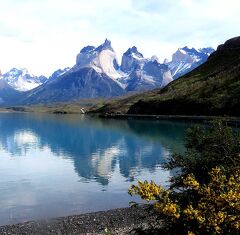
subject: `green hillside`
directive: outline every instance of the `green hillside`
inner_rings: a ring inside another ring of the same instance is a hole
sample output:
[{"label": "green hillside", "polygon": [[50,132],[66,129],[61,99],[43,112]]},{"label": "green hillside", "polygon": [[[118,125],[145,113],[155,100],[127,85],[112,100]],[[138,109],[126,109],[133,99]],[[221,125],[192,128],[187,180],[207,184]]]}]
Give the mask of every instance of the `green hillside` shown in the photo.
[{"label": "green hillside", "polygon": [[184,76],[174,81],[164,88],[155,90],[151,92],[147,92],[111,102],[96,110],[94,112],[107,113],[118,113],[141,114],[176,115],[219,115],[240,116],[240,37],[236,37],[219,46],[216,52],[211,55],[206,63]]}]

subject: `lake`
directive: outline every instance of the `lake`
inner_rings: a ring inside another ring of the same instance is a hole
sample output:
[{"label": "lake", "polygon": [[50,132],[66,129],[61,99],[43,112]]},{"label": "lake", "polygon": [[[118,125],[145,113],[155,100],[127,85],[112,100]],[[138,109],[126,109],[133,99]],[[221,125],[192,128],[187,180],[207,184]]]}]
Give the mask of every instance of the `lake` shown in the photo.
[{"label": "lake", "polygon": [[127,192],[128,188],[139,179],[152,179],[159,183],[166,185],[169,177],[173,173],[161,170],[161,166],[171,153],[184,151],[183,142],[184,132],[191,124],[182,122],[134,120],[106,120],[79,115],[61,115],[6,113],[0,113],[0,225],[20,222],[37,219],[43,219],[129,206],[129,201],[138,200],[129,196]]}]

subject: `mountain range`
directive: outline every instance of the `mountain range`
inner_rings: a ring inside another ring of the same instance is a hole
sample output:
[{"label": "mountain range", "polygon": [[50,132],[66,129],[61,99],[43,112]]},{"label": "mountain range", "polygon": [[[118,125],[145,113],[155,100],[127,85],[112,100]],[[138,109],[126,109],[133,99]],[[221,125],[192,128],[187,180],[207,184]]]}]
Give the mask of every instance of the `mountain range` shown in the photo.
[{"label": "mountain range", "polygon": [[27,69],[25,68],[20,69],[14,68],[8,72],[2,75],[0,73],[0,78],[8,83],[8,85],[9,85],[16,90],[21,91],[25,91],[33,89],[38,86],[39,86],[45,82],[47,81],[47,77],[43,76],[39,76],[39,77],[29,73]]},{"label": "mountain range", "polygon": [[159,115],[219,115],[240,116],[240,37],[235,37],[218,46],[217,50],[210,55],[206,62],[180,78],[175,80],[163,88],[157,89],[147,92],[120,99],[108,103],[99,109],[98,109],[93,112],[104,113],[110,113]]},{"label": "mountain range", "polygon": [[132,92],[132,93],[150,90],[157,88],[164,87],[175,79],[190,71],[206,61],[208,57],[215,49],[209,48],[205,48],[197,50],[186,47],[179,49],[173,54],[172,61],[168,62],[160,63],[157,57],[145,58],[138,50],[135,46],[129,49],[123,54],[121,64],[118,64],[115,52],[111,45],[110,41],[106,39],[104,43],[97,47],[91,46],[84,47],[76,57],[76,64],[71,68],[60,69],[56,71],[48,78],[41,76],[38,77],[31,74],[25,69],[17,69],[15,68],[0,76],[2,84],[0,87],[0,103],[4,105],[11,104],[32,104],[71,101],[83,98],[113,97],[123,95]]},{"label": "mountain range", "polygon": [[214,49],[210,47],[206,48],[197,49],[193,48],[183,47],[184,48],[179,48],[172,56],[172,61],[170,62],[165,61],[165,62],[168,66],[174,79],[178,78],[186,74],[196,68],[202,64],[207,61],[208,57],[214,52]]}]

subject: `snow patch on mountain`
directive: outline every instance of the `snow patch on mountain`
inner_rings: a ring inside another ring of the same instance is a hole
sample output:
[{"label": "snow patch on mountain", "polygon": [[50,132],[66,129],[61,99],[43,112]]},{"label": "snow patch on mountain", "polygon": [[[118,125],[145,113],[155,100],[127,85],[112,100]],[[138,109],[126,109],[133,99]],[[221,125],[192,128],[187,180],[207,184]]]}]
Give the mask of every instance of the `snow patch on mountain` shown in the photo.
[{"label": "snow patch on mountain", "polygon": [[111,50],[104,50],[99,53],[99,66],[102,70],[103,74],[104,73],[111,78],[116,79],[123,76],[119,73],[114,66],[114,63],[116,63],[116,53]]},{"label": "snow patch on mountain", "polygon": [[129,49],[125,52],[123,56],[121,68],[124,70],[127,75],[124,79],[122,77],[121,82],[124,82],[125,88],[128,91],[143,91],[165,86],[173,80],[169,69],[167,65],[159,63],[157,56],[152,56],[151,58],[145,59],[142,54],[138,52],[136,47],[134,47]]},{"label": "snow patch on mountain", "polygon": [[200,65],[206,61],[211,53],[214,52],[214,49],[210,47],[206,48],[197,49],[193,48],[183,47],[184,48],[179,48],[172,56],[172,61],[168,62],[166,59],[164,62],[169,68],[171,72],[174,79],[175,79],[189,72]]},{"label": "snow patch on mountain", "polygon": [[63,69],[59,69],[54,72],[53,73],[49,78],[48,80],[52,80],[57,78],[67,73],[71,68],[69,67],[67,67]]},{"label": "snow patch on mountain", "polygon": [[104,43],[98,47],[90,46],[84,47],[77,56],[76,63],[72,70],[74,72],[82,69],[87,67],[92,68],[98,73],[106,75],[120,86],[127,91],[139,91],[152,89],[163,86],[167,85],[172,79],[170,71],[166,65],[160,64],[158,58],[154,56],[148,59],[144,58],[143,54],[138,51],[137,47],[134,46],[130,48],[123,54],[121,63],[120,67],[116,59],[116,55],[111,45],[110,41],[106,39]]},{"label": "snow patch on mountain", "polygon": [[19,69],[15,68],[13,68],[8,72],[4,74],[1,76],[3,80],[7,82],[10,86],[16,90],[21,91],[27,91],[32,89],[44,83],[47,79],[46,77],[42,76],[35,76],[32,74],[30,74],[26,68]]},{"label": "snow patch on mountain", "polygon": [[110,41],[106,39],[104,43],[98,47],[96,48],[92,46],[88,46],[83,48],[77,56],[76,64],[74,68],[74,70],[78,70],[85,67],[89,67],[94,68],[97,72],[106,74],[108,76],[114,80],[123,76],[118,70],[118,65],[115,52],[114,51],[111,46],[111,42]]},{"label": "snow patch on mountain", "polygon": [[138,53],[137,47],[133,46],[133,47],[128,49],[123,55],[122,57],[121,70],[125,73],[131,73],[136,67],[136,66],[140,64],[144,59],[143,55],[139,52]]},{"label": "snow patch on mountain", "polygon": [[[75,65],[71,68],[60,69],[54,72],[48,79],[43,76],[38,77],[31,74],[25,69],[18,69],[14,68],[2,76],[0,72],[0,79],[4,80],[7,84],[16,90],[21,91],[33,90],[27,94],[30,101],[31,96],[36,96],[40,94],[44,94],[42,99],[46,100],[47,91],[51,93],[51,89],[55,89],[55,92],[60,96],[53,99],[62,99],[61,95],[81,97],[108,97],[112,95],[121,95],[130,92],[143,91],[163,87],[175,79],[185,74],[205,62],[214,49],[210,48],[195,49],[186,47],[180,48],[173,54],[170,62],[166,60],[161,64],[157,56],[153,56],[150,58],[144,58],[143,54],[138,51],[137,47],[133,46],[124,53],[120,65],[118,64],[115,52],[111,45],[111,41],[106,39],[104,43],[97,47],[91,46],[84,47],[77,56]],[[76,92],[73,94],[69,93]]]}]

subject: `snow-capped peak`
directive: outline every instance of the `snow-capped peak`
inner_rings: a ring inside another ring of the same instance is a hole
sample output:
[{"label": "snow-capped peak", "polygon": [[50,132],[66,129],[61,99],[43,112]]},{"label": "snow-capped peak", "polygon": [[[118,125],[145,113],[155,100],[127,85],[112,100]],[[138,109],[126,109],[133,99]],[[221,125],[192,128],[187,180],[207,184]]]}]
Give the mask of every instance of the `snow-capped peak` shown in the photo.
[{"label": "snow-capped peak", "polygon": [[140,64],[142,60],[144,60],[143,54],[140,53],[137,49],[137,47],[133,46],[133,47],[128,49],[123,55],[122,57],[121,70],[126,73],[129,73],[134,70],[136,66]]},{"label": "snow-capped peak", "polygon": [[114,51],[111,45],[111,41],[107,39],[105,39],[105,42],[101,45],[96,48],[96,50],[100,52],[100,51],[105,50],[109,50]]},{"label": "snow-capped peak", "polygon": [[136,59],[141,59],[145,58],[143,56],[143,54],[142,54],[138,51],[136,46],[132,46],[134,47],[128,49],[124,54],[125,56],[132,57]]},{"label": "snow-capped peak", "polygon": [[168,64],[169,63],[169,59],[165,58],[163,62],[163,64]]},{"label": "snow-capped peak", "polygon": [[200,48],[199,51],[208,55],[208,56],[214,52],[215,51],[212,47],[209,47],[205,48]]},{"label": "snow-capped peak", "polygon": [[176,62],[180,62],[183,61],[187,63],[191,63],[195,60],[194,59],[188,52],[187,54],[187,48],[183,47],[185,48],[179,48],[172,56],[172,61],[176,63]]},{"label": "snow-capped peak", "polygon": [[185,50],[180,48],[179,47],[178,51],[183,54],[186,55],[187,54]]},{"label": "snow-capped peak", "polygon": [[29,74],[29,71],[25,68],[20,68],[20,70],[22,73],[23,74]]},{"label": "snow-capped peak", "polygon": [[38,77],[31,74],[30,74],[26,68],[16,69],[18,68],[13,68],[8,72],[2,75],[2,79],[6,81],[10,86],[17,90],[21,91],[25,91],[30,90],[40,85],[46,81],[47,79],[46,77],[42,76],[40,76]]},{"label": "snow-capped peak", "polygon": [[89,53],[95,49],[95,47],[93,46],[87,46],[83,48],[80,52],[81,53]]},{"label": "snow-capped peak", "polygon": [[159,63],[159,58],[155,55],[154,54],[151,58],[151,61],[155,61]]},{"label": "snow-capped peak", "polygon": [[189,72],[198,66],[206,61],[211,53],[214,52],[214,48],[202,48],[200,49],[190,48],[186,46],[182,48],[179,48],[172,56],[172,61],[170,62],[165,62],[169,67],[174,78],[177,78]]},{"label": "snow-capped peak", "polygon": [[57,78],[67,73],[71,68],[69,67],[67,67],[63,69],[59,69],[54,72],[53,73],[49,78],[49,80],[52,80]]},{"label": "snow-capped peak", "polygon": [[117,62],[116,55],[111,45],[111,41],[107,39],[106,38],[105,42],[96,48],[92,46],[88,46],[83,48],[77,56],[75,68],[74,66],[75,71],[84,67],[89,67],[93,68],[98,72],[106,74],[108,76],[113,79],[116,79],[123,76],[118,71],[119,66]]}]

